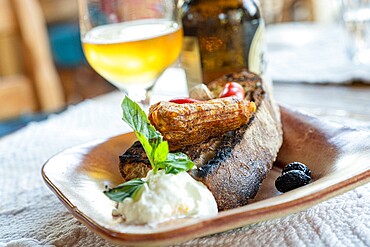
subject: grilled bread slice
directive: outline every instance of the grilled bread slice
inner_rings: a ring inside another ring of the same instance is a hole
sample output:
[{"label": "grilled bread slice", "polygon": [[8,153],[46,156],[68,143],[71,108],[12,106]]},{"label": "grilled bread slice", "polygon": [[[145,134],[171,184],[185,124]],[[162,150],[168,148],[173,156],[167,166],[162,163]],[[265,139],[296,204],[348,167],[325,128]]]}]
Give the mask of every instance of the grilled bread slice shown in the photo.
[{"label": "grilled bread slice", "polygon": [[[251,101],[256,107],[256,111],[249,109],[247,120],[243,122],[240,126],[225,130],[223,133],[208,137],[203,140],[199,138],[200,142],[188,144],[175,143],[172,149],[185,153],[193,160],[197,168],[188,172],[195,179],[204,183],[213,194],[215,198],[220,211],[246,205],[249,199],[254,198],[262,182],[272,167],[282,142],[282,132],[279,109],[273,100],[268,88],[259,76],[244,70],[226,75],[212,82],[207,86],[217,96],[227,82],[239,82],[246,91],[245,105],[249,105]],[[140,144],[137,142],[120,156],[120,170],[124,179],[128,180],[139,177],[144,177],[150,168],[149,162]],[[218,124],[223,125],[223,119],[219,117]],[[201,136],[203,131],[199,130],[194,134]],[[207,118],[206,114],[203,118]]]}]

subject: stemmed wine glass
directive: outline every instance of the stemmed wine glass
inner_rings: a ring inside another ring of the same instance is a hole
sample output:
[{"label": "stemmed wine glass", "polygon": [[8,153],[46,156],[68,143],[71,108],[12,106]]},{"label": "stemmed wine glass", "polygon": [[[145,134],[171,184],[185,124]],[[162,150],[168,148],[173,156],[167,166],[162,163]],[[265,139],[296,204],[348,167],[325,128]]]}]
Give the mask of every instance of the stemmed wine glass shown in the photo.
[{"label": "stemmed wine glass", "polygon": [[146,109],[149,105],[149,92],[160,75],[172,64],[177,60],[182,46],[183,33],[180,14],[176,4],[176,0],[79,0],[80,31],[85,57],[94,70],[119,89],[124,91],[131,99],[139,103]]}]

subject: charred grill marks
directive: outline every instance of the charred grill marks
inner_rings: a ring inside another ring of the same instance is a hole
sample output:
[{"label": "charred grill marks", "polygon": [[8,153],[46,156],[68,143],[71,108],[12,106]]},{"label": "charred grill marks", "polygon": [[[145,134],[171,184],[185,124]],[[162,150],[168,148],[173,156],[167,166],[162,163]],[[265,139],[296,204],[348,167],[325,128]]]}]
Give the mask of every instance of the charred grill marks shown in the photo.
[{"label": "charred grill marks", "polygon": [[[246,93],[246,100],[253,101],[257,105],[257,110],[249,119],[248,123],[236,130],[231,131],[209,139],[203,142],[182,147],[178,151],[185,153],[193,160],[197,168],[189,172],[193,178],[205,184],[215,197],[219,210],[223,210],[238,207],[247,204],[249,199],[255,196],[263,179],[264,179],[271,168],[282,142],[282,132],[279,112],[278,107],[272,99],[270,95],[264,91],[261,78],[254,74],[246,71],[239,71],[222,77],[210,83],[208,87],[215,95],[219,95],[225,84],[232,81],[239,82],[243,87]],[[138,177],[144,177],[150,166],[149,162],[140,143],[138,141],[124,153],[120,158],[120,171],[125,180],[132,179]]]}]

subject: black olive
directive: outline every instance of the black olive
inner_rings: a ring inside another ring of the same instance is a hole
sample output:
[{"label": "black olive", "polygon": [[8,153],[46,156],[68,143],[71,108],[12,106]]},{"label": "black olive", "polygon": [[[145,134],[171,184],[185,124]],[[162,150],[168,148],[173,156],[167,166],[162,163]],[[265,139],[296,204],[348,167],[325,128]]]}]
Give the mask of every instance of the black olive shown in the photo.
[{"label": "black olive", "polygon": [[307,176],[311,176],[311,172],[309,168],[305,165],[303,163],[297,162],[292,162],[285,166],[283,170],[282,169],[282,174],[283,174],[289,171],[294,170],[299,170],[304,172]]},{"label": "black olive", "polygon": [[277,178],[275,182],[275,186],[277,190],[284,193],[294,189],[298,188],[307,184],[311,182],[311,177],[306,175],[303,171],[297,170],[292,170],[284,173]]}]

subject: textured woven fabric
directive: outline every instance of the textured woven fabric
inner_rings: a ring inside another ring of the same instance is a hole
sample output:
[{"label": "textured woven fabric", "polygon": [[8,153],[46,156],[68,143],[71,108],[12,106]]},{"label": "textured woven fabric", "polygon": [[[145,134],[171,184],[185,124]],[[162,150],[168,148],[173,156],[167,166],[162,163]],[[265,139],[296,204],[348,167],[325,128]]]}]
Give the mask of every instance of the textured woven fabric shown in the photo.
[{"label": "textured woven fabric", "polygon": [[[86,101],[76,106],[72,106],[62,114],[50,116],[47,121],[33,123],[18,132],[0,139],[0,247],[7,246],[96,246],[115,246],[95,234],[75,219],[44,184],[41,175],[41,168],[44,162],[53,155],[69,147],[99,138],[104,138],[124,133],[130,130],[121,122],[120,107],[121,93],[113,93],[97,99]],[[370,184],[363,186],[301,212],[277,219],[250,225],[230,231],[195,239],[178,246],[353,246],[370,246]]]}]

